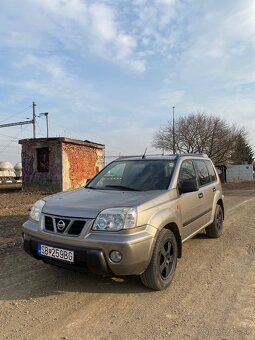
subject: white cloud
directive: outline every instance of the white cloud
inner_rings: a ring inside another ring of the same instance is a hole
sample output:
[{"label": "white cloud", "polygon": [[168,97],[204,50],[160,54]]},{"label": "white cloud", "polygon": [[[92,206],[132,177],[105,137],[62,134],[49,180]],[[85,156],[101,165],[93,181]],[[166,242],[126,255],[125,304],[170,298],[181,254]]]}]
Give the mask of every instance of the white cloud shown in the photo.
[{"label": "white cloud", "polygon": [[[94,1],[70,0],[37,0],[33,1],[29,0],[25,0],[22,2],[16,2],[16,6],[6,3],[0,14],[1,25],[0,30],[0,42],[2,46],[22,49],[27,52],[43,50],[56,50],[57,47],[67,52],[74,50],[81,55],[95,54],[98,57],[139,73],[145,72],[146,61],[140,56],[135,35],[128,28],[124,27],[119,19],[119,11],[115,7],[107,4]],[[143,67],[137,67],[138,64],[143,64]]]},{"label": "white cloud", "polygon": [[89,8],[90,19],[92,27],[92,31],[96,37],[100,40],[102,40],[106,42],[111,42],[115,40],[118,34],[115,22],[113,11],[107,6],[103,4],[92,4]]},{"label": "white cloud", "polygon": [[[3,54],[9,52],[2,67],[1,77],[2,91],[9,89],[8,102],[30,101],[31,97],[39,98],[52,107],[52,112],[60,113],[65,112],[65,120],[63,124],[73,129],[80,130],[81,135],[92,134],[88,138],[104,142],[113,149],[118,141],[117,149],[134,152],[139,135],[139,148],[144,149],[144,139],[149,140],[150,132],[156,130],[169,115],[169,110],[176,104],[176,115],[199,110],[221,114],[229,120],[246,125],[253,137],[254,118],[255,48],[255,8],[254,1],[248,0],[225,1],[173,0],[41,0],[14,1],[2,3],[0,15],[0,42]],[[106,68],[110,63],[118,66],[126,72],[118,72],[118,68]],[[128,121],[135,121],[134,125],[130,125]],[[95,89],[88,81],[95,83]],[[74,115],[77,119],[77,123],[72,119]],[[3,93],[1,98],[8,98]]]},{"label": "white cloud", "polygon": [[80,24],[78,25],[85,26],[86,24],[87,11],[87,7],[86,3],[80,0],[42,0],[44,1],[39,0],[35,0],[38,6],[42,8],[47,11],[47,13],[52,15],[51,19],[52,21],[55,16],[55,20],[59,20],[59,18],[64,21],[65,20],[72,20]]},{"label": "white cloud", "polygon": [[48,100],[54,103],[58,102],[60,107],[69,107],[76,111],[80,111],[81,109],[92,112],[95,110],[95,104],[98,100],[98,96],[93,89],[92,85],[81,80],[71,71],[69,71],[67,65],[69,61],[64,58],[60,58],[49,55],[39,56],[32,54],[27,54],[19,62],[14,65],[13,76],[6,77],[0,81],[0,85],[13,88],[16,94],[17,98],[22,97],[29,97],[40,98],[40,101]]},{"label": "white cloud", "polygon": [[[37,4],[42,7],[45,12],[50,16],[50,20],[54,22],[55,28],[50,34],[57,37],[67,48],[75,44],[75,48],[86,54],[87,46],[91,52],[96,54],[100,57],[116,63],[126,67],[130,67],[134,72],[141,73],[145,71],[145,61],[140,58],[137,54],[136,47],[137,47],[136,38],[121,28],[117,17],[113,7],[102,3],[92,2],[88,1],[86,2],[79,0],[60,0],[50,1],[52,0],[41,1],[37,0]],[[143,64],[143,67],[136,66]]]},{"label": "white cloud", "polygon": [[172,6],[176,4],[175,3],[178,1],[176,0],[155,0],[155,4],[158,5]]},{"label": "white cloud", "polygon": [[119,27],[114,11],[110,7],[103,4],[93,4],[89,6],[89,13],[90,39],[90,45],[93,51],[105,58],[116,61],[126,67],[130,68],[137,73],[142,73],[146,70],[145,62],[136,52],[137,43],[135,37],[129,34],[124,33]]},{"label": "white cloud", "polygon": [[133,24],[136,35],[144,50],[144,54],[148,56],[157,55],[171,54],[174,46],[177,41],[178,35],[174,22],[178,22],[178,13],[182,8],[182,3],[178,0],[165,0],[143,1],[138,1],[133,1],[134,6],[133,10],[136,19],[134,20]]}]

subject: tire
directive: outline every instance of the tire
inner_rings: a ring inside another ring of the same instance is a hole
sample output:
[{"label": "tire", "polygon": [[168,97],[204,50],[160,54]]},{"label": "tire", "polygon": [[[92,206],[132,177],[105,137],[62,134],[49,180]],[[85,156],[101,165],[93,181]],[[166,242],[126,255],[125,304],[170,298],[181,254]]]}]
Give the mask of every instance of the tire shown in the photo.
[{"label": "tire", "polygon": [[162,290],[168,287],[173,279],[177,262],[178,253],[177,242],[173,232],[167,229],[162,229],[160,232],[155,244],[151,260],[149,265],[145,271],[140,277],[142,282],[145,286],[154,290]]},{"label": "tire", "polygon": [[213,238],[218,238],[222,235],[223,229],[223,212],[222,207],[218,204],[216,207],[215,213],[214,220],[212,224],[205,228],[206,234],[208,237]]}]

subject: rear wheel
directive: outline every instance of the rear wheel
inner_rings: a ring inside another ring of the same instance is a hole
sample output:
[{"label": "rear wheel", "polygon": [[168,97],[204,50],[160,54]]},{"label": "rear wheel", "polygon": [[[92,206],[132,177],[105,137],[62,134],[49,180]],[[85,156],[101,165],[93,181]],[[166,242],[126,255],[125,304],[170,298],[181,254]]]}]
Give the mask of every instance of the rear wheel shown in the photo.
[{"label": "rear wheel", "polygon": [[206,234],[208,237],[213,238],[218,238],[222,235],[223,229],[223,212],[222,207],[218,204],[216,207],[214,220],[212,224],[205,228]]},{"label": "rear wheel", "polygon": [[162,229],[155,244],[150,264],[145,271],[141,276],[141,280],[144,285],[149,288],[156,290],[160,290],[164,289],[169,286],[173,278],[176,266],[178,252],[176,239],[172,231],[166,229]]}]

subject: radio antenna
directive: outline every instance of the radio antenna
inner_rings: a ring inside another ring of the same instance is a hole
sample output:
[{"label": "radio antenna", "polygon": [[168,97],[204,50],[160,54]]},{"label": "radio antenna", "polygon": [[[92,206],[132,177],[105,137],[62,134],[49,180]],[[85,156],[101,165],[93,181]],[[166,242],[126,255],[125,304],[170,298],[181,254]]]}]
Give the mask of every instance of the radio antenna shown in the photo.
[{"label": "radio antenna", "polygon": [[144,159],[147,151],[147,146],[142,157],[142,159]]}]

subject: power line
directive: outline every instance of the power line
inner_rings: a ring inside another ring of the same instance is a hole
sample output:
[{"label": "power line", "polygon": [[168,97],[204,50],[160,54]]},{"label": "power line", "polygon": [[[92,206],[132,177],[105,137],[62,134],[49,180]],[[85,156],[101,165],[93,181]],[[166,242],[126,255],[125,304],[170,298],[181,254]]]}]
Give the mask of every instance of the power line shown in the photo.
[{"label": "power line", "polygon": [[41,134],[41,135],[43,139],[44,135],[39,125],[39,123],[37,126]]},{"label": "power line", "polygon": [[[14,139],[15,137],[3,134],[0,134],[0,136],[12,138]],[[15,138],[18,139],[20,138]]]},{"label": "power line", "polygon": [[[18,138],[16,138],[24,132],[24,130],[21,125],[21,129],[18,132],[14,137],[10,137],[13,139],[11,140],[4,146],[0,149],[1,153],[4,149],[5,150],[10,147],[11,144],[15,142],[18,142],[16,141],[20,139]],[[26,130],[28,127],[25,128],[25,129]]]},{"label": "power line", "polygon": [[21,111],[18,112],[14,114],[12,114],[6,118],[4,120],[0,121],[0,123],[2,123],[17,115],[18,115],[27,111],[33,106],[31,105],[29,105],[29,106],[25,108]]},{"label": "power line", "polygon": [[33,124],[33,137],[35,140],[36,136],[36,117],[35,108],[36,104],[33,102],[32,106],[33,110],[33,116],[32,120],[22,121],[17,122],[13,123],[0,124],[0,128],[4,128],[9,127],[21,125]]},{"label": "power line", "polygon": [[[9,143],[1,148],[0,151],[2,151],[6,149],[14,142],[16,142],[16,140],[11,140]],[[15,136],[14,138],[16,139],[16,137],[23,131],[18,131],[18,132]]]},{"label": "power line", "polygon": [[34,120],[29,120],[27,121],[18,122],[12,123],[2,124],[1,123],[0,128],[6,127],[10,127],[20,125],[34,124]]}]

